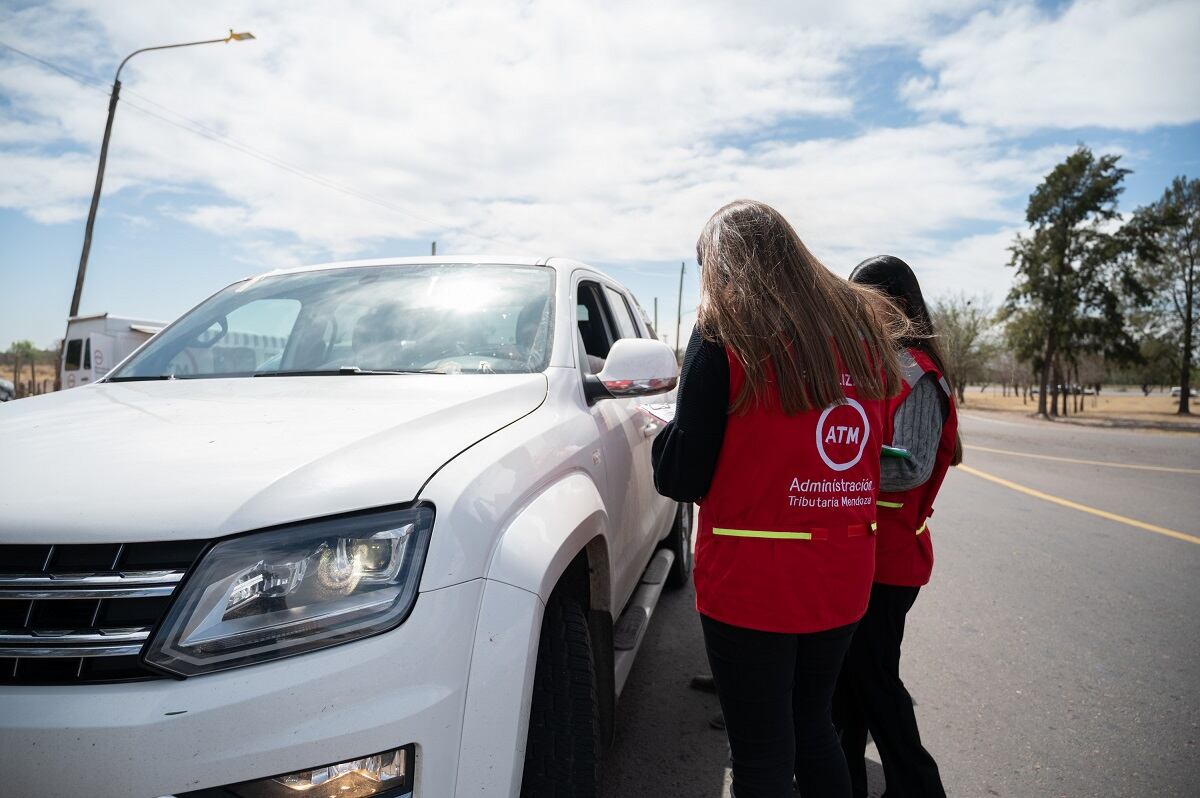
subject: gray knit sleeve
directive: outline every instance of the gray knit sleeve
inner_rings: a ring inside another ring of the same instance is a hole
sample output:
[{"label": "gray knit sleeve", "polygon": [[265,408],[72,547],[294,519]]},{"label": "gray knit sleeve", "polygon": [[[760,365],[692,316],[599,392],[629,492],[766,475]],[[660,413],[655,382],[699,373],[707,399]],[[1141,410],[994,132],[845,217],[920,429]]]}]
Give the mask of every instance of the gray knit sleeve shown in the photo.
[{"label": "gray knit sleeve", "polygon": [[895,414],[892,445],[908,449],[912,459],[886,458],[882,461],[880,488],[885,492],[899,492],[912,489],[926,482],[932,474],[944,424],[949,412],[948,398],[933,374],[926,373],[917,383]]}]

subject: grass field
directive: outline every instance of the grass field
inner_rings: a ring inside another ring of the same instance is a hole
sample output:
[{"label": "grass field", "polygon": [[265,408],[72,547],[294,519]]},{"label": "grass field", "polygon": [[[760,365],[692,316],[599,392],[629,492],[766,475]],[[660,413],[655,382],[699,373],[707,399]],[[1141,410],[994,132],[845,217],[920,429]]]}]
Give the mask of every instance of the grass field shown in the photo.
[{"label": "grass field", "polygon": [[[1084,411],[1076,416],[1073,412],[1068,418],[1084,423],[1109,424],[1115,426],[1162,426],[1168,428],[1193,428],[1200,432],[1200,399],[1192,398],[1193,413],[1190,417],[1177,415],[1178,401],[1166,392],[1155,391],[1145,397],[1139,389],[1104,387],[1099,396],[1086,396]],[[997,386],[990,386],[982,392],[978,386],[969,386],[966,391],[962,409],[1029,414],[1035,413],[1037,409],[1036,397],[1030,397],[1029,402],[1023,404],[1022,399],[1010,393],[1006,398]]]},{"label": "grass field", "polygon": [[[55,368],[53,364],[37,364],[35,368],[35,379],[39,386],[46,382],[52,391],[55,374]],[[23,385],[30,380],[30,371],[28,365],[22,365],[15,379],[11,366],[0,367],[0,377]]]}]

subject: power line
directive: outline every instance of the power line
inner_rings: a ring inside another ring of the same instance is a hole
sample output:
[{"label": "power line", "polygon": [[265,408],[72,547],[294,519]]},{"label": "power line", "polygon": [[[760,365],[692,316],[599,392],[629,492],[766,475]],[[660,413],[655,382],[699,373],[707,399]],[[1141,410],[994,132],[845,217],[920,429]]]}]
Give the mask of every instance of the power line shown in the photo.
[{"label": "power line", "polygon": [[[466,231],[462,226],[423,216],[388,201],[312,172],[250,145],[227,136],[200,122],[165,106],[144,95],[126,88],[125,92],[184,121],[176,121],[126,99],[125,104],[143,114],[236,151],[320,186],[445,230],[456,232],[466,237],[522,249],[520,245],[490,236]],[[0,46],[90,88],[98,89],[107,96],[111,93],[106,86],[94,79],[28,53],[1,40]]]},{"label": "power line", "polygon": [[5,42],[0,41],[0,46],[5,48],[25,58],[83,84],[100,88],[107,93],[102,84],[93,78],[70,70],[28,53]]}]

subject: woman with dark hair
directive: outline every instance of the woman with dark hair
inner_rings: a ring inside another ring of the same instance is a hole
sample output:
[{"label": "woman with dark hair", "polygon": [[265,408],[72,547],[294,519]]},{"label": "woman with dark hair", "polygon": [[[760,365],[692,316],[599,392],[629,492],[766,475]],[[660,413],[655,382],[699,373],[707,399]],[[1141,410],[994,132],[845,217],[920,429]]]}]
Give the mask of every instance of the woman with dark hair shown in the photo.
[{"label": "woman with dark hair", "polygon": [[953,394],[933,325],[916,276],[905,262],[893,256],[878,256],[860,263],[851,274],[851,282],[876,288],[905,312],[913,328],[902,342],[903,390],[891,401],[892,445],[907,451],[909,458],[884,460],[881,472],[875,572],[868,608],[858,627],[846,657],[835,698],[835,717],[850,770],[854,798],[867,798],[865,751],[868,729],[880,753],[889,797],[945,797],[936,762],[921,743],[911,698],[899,675],[900,650],[906,615],[914,603],[921,586],[928,584],[934,560],[927,520],[947,469],[963,459]]},{"label": "woman with dark hair", "polygon": [[866,610],[874,564],[874,527],[882,442],[888,439],[888,400],[900,389],[899,340],[908,328],[903,315],[877,292],[839,278],[817,261],[779,212],[759,202],[737,201],[718,210],[705,226],[697,246],[701,272],[701,303],[682,369],[676,416],[654,443],[655,484],[660,492],[677,500],[700,503],[694,577],[705,644],[730,743],[734,794],[738,798],[790,798],[794,776],[804,797],[850,796],[849,775],[830,712],[837,676],[856,624]]}]

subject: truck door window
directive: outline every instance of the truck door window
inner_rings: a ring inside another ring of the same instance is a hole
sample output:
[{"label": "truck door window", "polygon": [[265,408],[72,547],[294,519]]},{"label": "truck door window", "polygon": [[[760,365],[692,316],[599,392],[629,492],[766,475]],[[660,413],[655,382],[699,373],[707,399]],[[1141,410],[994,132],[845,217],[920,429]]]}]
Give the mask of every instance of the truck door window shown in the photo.
[{"label": "truck door window", "polygon": [[83,363],[82,368],[89,371],[92,367],[91,360],[91,339],[89,338],[85,339],[84,344]]},{"label": "truck door window", "polygon": [[64,369],[67,371],[76,371],[80,369],[82,349],[82,339],[72,339],[67,342],[65,353],[65,362]]},{"label": "truck door window", "polygon": [[604,292],[608,299],[610,309],[615,322],[618,338],[635,338],[640,337],[632,312],[623,294],[608,286],[604,286]]},{"label": "truck door window", "polygon": [[584,282],[579,284],[577,302],[577,324],[581,339],[587,358],[590,373],[598,373],[603,367],[603,363],[614,340],[613,325],[609,317],[598,285],[593,282]]},{"label": "truck door window", "polygon": [[639,316],[640,315],[646,328],[649,332],[649,338],[658,339],[658,334],[650,317],[637,300],[636,297],[632,297],[633,302]]}]

